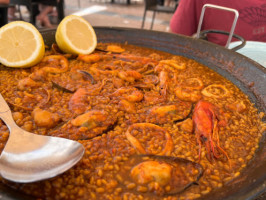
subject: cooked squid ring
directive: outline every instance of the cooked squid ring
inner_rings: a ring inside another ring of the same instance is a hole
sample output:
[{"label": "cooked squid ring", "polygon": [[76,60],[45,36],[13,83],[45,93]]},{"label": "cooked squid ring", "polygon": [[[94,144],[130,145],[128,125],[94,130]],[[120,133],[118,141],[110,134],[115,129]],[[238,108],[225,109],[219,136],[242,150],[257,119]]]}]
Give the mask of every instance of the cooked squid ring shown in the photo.
[{"label": "cooked squid ring", "polygon": [[136,128],[144,128],[148,127],[152,128],[157,129],[165,133],[166,143],[164,149],[158,154],[156,155],[165,155],[169,156],[171,153],[173,149],[173,143],[172,139],[170,135],[166,130],[161,127],[154,124],[148,123],[137,123],[132,125],[127,129],[127,130],[125,134],[126,136],[126,137],[132,146],[136,149],[138,153],[143,154],[147,154],[146,150],[144,148],[138,139],[131,135],[131,131]]},{"label": "cooked squid ring", "polygon": [[61,68],[57,68],[52,66],[49,66],[49,64],[41,69],[42,70],[48,73],[63,73],[67,71],[68,71],[69,67],[69,63],[67,59],[64,56],[60,55],[49,55],[51,56],[47,56],[43,58],[42,62],[53,63],[51,62],[56,62],[56,61],[60,63]]},{"label": "cooked squid ring", "polygon": [[182,84],[181,84],[183,88],[193,89],[198,90],[202,89],[204,86],[204,85],[201,79],[197,78],[189,78],[182,82]]},{"label": "cooked squid ring", "polygon": [[179,63],[178,61],[174,60],[162,60],[161,59],[160,64],[164,64],[169,66],[173,68],[178,70],[182,70],[186,68],[186,65],[183,63]]},{"label": "cooked squid ring", "polygon": [[228,95],[229,91],[228,90],[225,86],[218,84],[214,84],[210,85],[203,89],[201,92],[204,96],[215,98],[222,98]]}]

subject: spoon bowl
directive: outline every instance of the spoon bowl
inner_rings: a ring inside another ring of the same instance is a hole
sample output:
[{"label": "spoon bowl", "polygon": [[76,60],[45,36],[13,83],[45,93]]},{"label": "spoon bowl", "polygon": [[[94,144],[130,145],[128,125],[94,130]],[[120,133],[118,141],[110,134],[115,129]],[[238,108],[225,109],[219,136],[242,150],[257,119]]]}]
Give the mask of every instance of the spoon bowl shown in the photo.
[{"label": "spoon bowl", "polygon": [[8,127],[10,132],[9,137],[4,149],[1,154],[0,159],[0,173],[2,177],[8,180],[21,183],[34,182],[54,177],[66,171],[76,164],[82,157],[84,153],[84,147],[78,142],[63,138],[33,134],[22,129],[14,122],[10,109],[0,93],[0,117]]}]

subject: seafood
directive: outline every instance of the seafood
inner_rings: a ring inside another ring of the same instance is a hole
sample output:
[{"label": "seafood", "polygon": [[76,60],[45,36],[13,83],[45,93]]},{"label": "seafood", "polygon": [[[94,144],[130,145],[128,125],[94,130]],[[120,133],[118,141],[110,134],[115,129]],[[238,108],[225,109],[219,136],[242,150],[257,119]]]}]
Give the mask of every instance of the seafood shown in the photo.
[{"label": "seafood", "polygon": [[185,88],[177,87],[175,89],[175,93],[177,97],[181,100],[191,102],[195,102],[199,101],[202,97],[202,96],[199,90],[193,90],[189,88]]},{"label": "seafood", "polygon": [[235,102],[231,104],[226,105],[226,107],[230,110],[235,112],[242,113],[245,111],[246,111],[247,107],[243,101],[237,101],[239,102]]},{"label": "seafood", "polygon": [[94,53],[95,54],[85,55],[79,55],[77,59],[87,63],[94,63],[99,61],[103,58],[102,57],[100,54]]},{"label": "seafood", "polygon": [[[98,135],[109,129],[111,126],[115,124],[116,120],[117,120],[116,115],[111,115],[106,111],[102,110],[98,110],[94,109],[95,110],[90,110],[87,112],[78,116],[70,121],[71,125],[75,127],[80,127],[85,128],[86,131],[91,131],[93,135]],[[91,136],[87,136],[83,135],[82,137],[84,138],[88,138]]]},{"label": "seafood", "polygon": [[146,92],[145,92],[144,96],[144,100],[146,104],[151,105],[158,104],[166,101],[166,100],[159,92],[153,91],[148,91]]},{"label": "seafood", "polygon": [[106,51],[111,52],[117,53],[121,53],[125,51],[126,50],[120,47],[121,46],[113,45],[108,45],[106,49]]},{"label": "seafood", "polygon": [[162,96],[165,98],[166,98],[168,87],[169,79],[168,74],[169,73],[165,71],[161,71],[159,74],[159,78],[160,82],[159,84],[161,91]]},{"label": "seafood", "polygon": [[[98,43],[96,50],[89,55],[68,55],[63,53],[54,44],[51,49],[46,48],[44,61],[30,68],[9,68],[0,64],[0,92],[8,103],[17,125],[36,134],[66,138],[80,142],[85,150],[83,158],[67,172],[51,179],[33,183],[12,183],[0,178],[1,184],[6,184],[35,199],[50,200],[85,200],[89,199],[130,200],[175,200],[205,198],[206,193],[212,197],[212,192],[225,185],[235,183],[245,177],[245,168],[254,155],[264,134],[265,124],[262,119],[264,113],[259,113],[247,96],[235,85],[212,70],[193,60],[146,48],[138,47],[127,44]],[[0,153],[3,149],[9,136],[8,127],[0,119]],[[108,46],[117,46],[126,51],[119,53],[114,51],[120,48],[110,47],[107,53]],[[53,73],[53,70],[65,71],[61,73]]]},{"label": "seafood", "polygon": [[41,70],[37,70],[35,71],[31,74],[29,75],[29,79],[30,78],[35,81],[45,82],[47,78],[47,75],[45,71]]},{"label": "seafood", "polygon": [[201,90],[204,86],[204,85],[201,79],[197,78],[188,78],[181,82],[181,84],[180,84],[182,88],[184,88],[196,90]]},{"label": "seafood", "polygon": [[115,59],[119,59],[125,61],[134,62],[138,62],[143,65],[145,65],[149,63],[159,64],[157,63],[159,62],[151,58],[146,57],[138,56],[131,54],[114,54],[113,57]]},{"label": "seafood", "polygon": [[60,120],[60,116],[56,113],[52,113],[48,111],[40,109],[41,108],[35,108],[32,113],[33,118],[36,125],[40,127],[51,128],[57,125]]},{"label": "seafood", "polygon": [[214,98],[222,98],[228,96],[229,92],[227,88],[223,85],[217,84],[214,84],[210,85],[203,89],[201,92],[204,96]]},{"label": "seafood", "polygon": [[132,130],[137,129],[142,129],[144,133],[146,127],[147,128],[150,129],[147,131],[154,130],[158,132],[162,132],[164,134],[166,142],[163,150],[156,155],[170,155],[173,149],[173,142],[171,137],[169,133],[164,129],[156,125],[149,123],[137,123],[132,125],[127,129],[127,130],[125,134],[127,139],[136,150],[138,153],[142,154],[146,154],[148,153],[138,139],[131,134]]},{"label": "seafood", "polygon": [[154,192],[159,195],[170,194],[174,194],[182,192],[193,185],[193,184],[197,184],[203,173],[203,168],[200,164],[184,159],[177,157],[166,156],[150,155],[140,155],[138,156],[132,156],[128,162],[132,167],[130,171],[130,178],[135,182],[141,185],[147,185],[149,192]]},{"label": "seafood", "polygon": [[122,87],[118,89],[115,92],[110,95],[110,97],[118,97],[122,98],[121,97],[126,100],[130,102],[138,102],[142,100],[143,98],[143,93],[139,90],[133,87]]},{"label": "seafood", "polygon": [[83,74],[84,78],[85,76],[87,80],[88,79],[91,83],[91,84],[95,84],[96,81],[95,80],[92,75],[88,72],[83,70],[78,70],[76,71],[82,74]]},{"label": "seafood", "polygon": [[[220,158],[220,153],[224,154],[229,161],[229,158],[226,152],[220,147],[219,140],[219,132],[218,128],[219,114],[218,108],[216,107],[212,104],[206,101],[201,100],[195,106],[192,118],[194,126],[196,136],[198,144],[199,144],[199,158],[200,160],[201,151],[201,147],[202,143],[204,143],[206,147],[208,160],[211,161],[215,158],[217,159]],[[222,124],[224,123],[219,123]]]},{"label": "seafood", "polygon": [[181,120],[186,118],[189,114],[191,112],[192,104],[188,103],[180,102],[176,102],[176,104],[154,106],[148,110],[147,122],[158,124],[163,124],[168,121],[172,121],[172,122]]},{"label": "seafood", "polygon": [[142,80],[141,79],[138,83],[134,84],[134,87],[142,89],[151,89],[155,87],[159,82],[159,78],[157,76],[153,75],[145,75]]},{"label": "seafood", "polygon": [[41,86],[41,84],[28,77],[23,79],[22,79],[19,81],[17,86],[19,90],[26,90],[30,88],[37,88]]},{"label": "seafood", "polygon": [[90,129],[94,128],[104,123],[107,119],[107,115],[109,114],[104,111],[96,110],[92,110],[80,115],[71,121],[71,124],[74,126],[79,126],[88,127],[86,128]]},{"label": "seafood", "polygon": [[84,113],[86,109],[86,107],[88,104],[87,96],[87,92],[85,88],[79,88],[73,95],[70,100],[69,102],[69,106],[70,110],[74,111],[74,113],[79,114]]},{"label": "seafood", "polygon": [[195,102],[199,101],[202,97],[201,90],[204,86],[202,81],[198,78],[190,78],[180,82],[182,83],[180,83],[175,89],[175,93],[176,95],[179,99],[184,101]]},{"label": "seafood", "polygon": [[193,123],[192,119],[189,118],[180,123],[180,126],[181,130],[188,133],[192,133],[193,131]]},{"label": "seafood", "polygon": [[186,67],[185,63],[181,63],[175,60],[171,59],[172,60],[161,60],[159,63],[159,65],[166,65],[172,67],[173,69],[180,70],[184,70]]},{"label": "seafood", "polygon": [[56,43],[54,43],[51,45],[51,49],[54,54],[62,54],[63,53],[60,49]]},{"label": "seafood", "polygon": [[119,110],[126,111],[124,112],[130,113],[134,113],[136,112],[136,108],[134,103],[126,100],[125,99],[121,99],[123,100],[120,100],[118,106]]},{"label": "seafood", "polygon": [[139,184],[144,184],[148,183],[152,181],[159,183],[160,186],[164,186],[168,183],[171,178],[172,169],[170,165],[165,163],[161,163],[157,161],[145,161],[132,168],[130,175],[134,180],[136,182]]},{"label": "seafood", "polygon": [[[67,59],[62,55],[51,55],[43,58],[42,63],[47,63],[48,65],[41,68],[42,71],[49,73],[63,73],[67,71],[68,71],[69,67],[69,63]],[[62,66],[60,68],[56,67],[58,66]]]},{"label": "seafood", "polygon": [[133,82],[136,80],[141,79],[143,77],[139,72],[131,70],[127,70],[129,71],[122,71],[118,72],[118,77],[121,78],[121,79],[132,83]]}]

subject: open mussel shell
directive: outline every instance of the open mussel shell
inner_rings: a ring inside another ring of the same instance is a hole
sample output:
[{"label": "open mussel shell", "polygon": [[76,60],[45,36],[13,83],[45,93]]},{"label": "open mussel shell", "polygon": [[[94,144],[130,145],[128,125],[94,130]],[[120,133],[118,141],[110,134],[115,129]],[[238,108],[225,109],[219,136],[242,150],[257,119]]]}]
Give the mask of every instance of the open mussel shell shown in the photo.
[{"label": "open mussel shell", "polygon": [[77,70],[77,72],[82,74],[83,75],[85,79],[89,80],[91,83],[91,84],[95,84],[96,82],[92,75],[88,72],[83,70]]},{"label": "open mussel shell", "polygon": [[[199,164],[189,160],[182,158],[169,156],[151,155],[135,155],[131,156],[125,164],[131,170],[127,173],[130,174],[129,181],[133,181],[138,185],[146,186],[149,190],[149,192],[153,192],[159,195],[172,195],[180,193],[184,191],[193,185],[198,185],[197,183],[203,174],[203,167]],[[154,187],[153,185],[158,185]]]},{"label": "open mussel shell", "polygon": [[73,89],[69,89],[61,85],[59,84],[61,83],[56,83],[55,81],[51,81],[52,83],[53,88],[57,88],[57,89],[67,93],[73,93],[76,91]]}]

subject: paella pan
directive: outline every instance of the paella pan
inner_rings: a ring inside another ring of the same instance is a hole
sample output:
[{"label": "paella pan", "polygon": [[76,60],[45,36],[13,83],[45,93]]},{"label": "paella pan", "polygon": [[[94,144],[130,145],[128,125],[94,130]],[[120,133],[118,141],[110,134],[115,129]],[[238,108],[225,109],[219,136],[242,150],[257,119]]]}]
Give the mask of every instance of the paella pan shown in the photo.
[{"label": "paella pan", "polygon": [[[5,81],[10,75],[18,80],[10,83],[12,93],[1,87],[1,92],[13,109],[13,117],[25,128],[37,133],[69,138],[81,142],[87,149],[82,161],[75,167],[61,176],[42,182],[31,184],[15,184],[3,181],[8,185],[29,195],[46,199],[109,199],[179,199],[208,198],[208,194],[218,199],[245,198],[263,190],[263,181],[265,181],[265,148],[261,118],[265,109],[265,69],[250,60],[223,48],[206,42],[170,34],[130,29],[95,28],[100,43],[93,55],[87,56],[72,57],[72,55],[64,55],[54,46],[46,51],[47,60],[29,70],[23,70],[19,73],[15,70],[8,71]],[[54,42],[54,31],[42,32],[47,45],[51,46]],[[202,134],[201,119],[207,117],[203,124],[210,123],[211,131],[207,131],[212,138]],[[57,64],[64,70],[64,63],[68,63],[70,70],[54,74]],[[40,115],[50,115],[50,120],[46,121],[38,120]],[[1,135],[4,141],[7,135]],[[59,57],[61,61],[53,61]],[[39,94],[39,99],[33,98]],[[155,50],[140,48],[147,47]],[[248,186],[254,189],[247,190]]]}]

